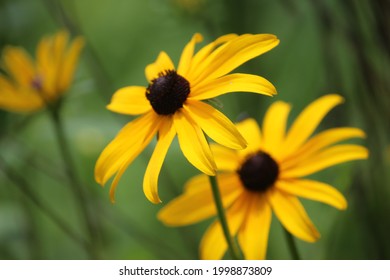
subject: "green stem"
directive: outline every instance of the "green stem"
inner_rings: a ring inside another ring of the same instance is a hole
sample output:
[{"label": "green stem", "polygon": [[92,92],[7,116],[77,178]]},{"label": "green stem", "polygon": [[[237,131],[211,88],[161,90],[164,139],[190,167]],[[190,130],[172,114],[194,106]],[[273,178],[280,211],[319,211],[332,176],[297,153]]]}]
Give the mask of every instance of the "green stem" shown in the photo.
[{"label": "green stem", "polygon": [[66,234],[72,239],[84,247],[88,247],[86,241],[70,228],[65,221],[48,207],[32,190],[33,188],[24,177],[19,175],[13,170],[7,166],[4,160],[0,157],[0,168],[4,173],[10,182],[12,182],[25,196],[29,198],[32,203],[44,213]]},{"label": "green stem", "polygon": [[84,192],[84,186],[80,182],[77,177],[71,156],[71,155],[65,135],[63,125],[59,113],[59,107],[49,108],[49,112],[51,113],[51,118],[53,122],[56,136],[60,150],[61,155],[63,159],[65,166],[65,171],[70,181],[70,186],[73,193],[78,203],[85,222],[87,227],[88,232],[89,240],[88,252],[91,258],[95,259],[99,259],[98,251],[97,248],[99,243],[98,240],[98,232],[96,222],[89,209],[89,205],[88,200]]},{"label": "green stem", "polygon": [[299,254],[294,238],[290,232],[286,229],[283,227],[286,237],[288,245],[292,258],[292,259],[296,260],[300,260],[301,259],[299,255]]},{"label": "green stem", "polygon": [[230,233],[222,202],[221,197],[218,186],[216,176],[209,176],[209,178],[211,185],[213,195],[216,207],[217,207],[217,212],[223,231],[232,259],[239,260],[245,259],[243,255],[241,251]]}]

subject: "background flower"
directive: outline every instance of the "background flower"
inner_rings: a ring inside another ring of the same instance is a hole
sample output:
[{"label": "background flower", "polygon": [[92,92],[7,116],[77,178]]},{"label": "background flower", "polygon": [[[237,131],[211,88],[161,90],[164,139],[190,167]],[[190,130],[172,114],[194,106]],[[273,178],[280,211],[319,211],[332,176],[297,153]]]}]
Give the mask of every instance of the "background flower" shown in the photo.
[{"label": "background flower", "polygon": [[74,72],[77,64],[79,55],[84,43],[81,37],[77,38],[69,43],[69,35],[67,31],[61,31],[54,35],[43,38],[38,45],[36,51],[36,61],[34,61],[22,47],[6,46],[3,51],[3,55],[2,59],[5,71],[7,75],[0,75],[0,107],[9,111],[24,112],[34,111],[44,107],[47,103],[51,103],[57,100],[69,87],[72,81]]},{"label": "background flower", "polygon": [[[234,151],[217,145],[211,146],[219,169],[218,182],[232,235],[237,236],[246,259],[264,259],[266,255],[272,210],[285,228],[296,237],[308,242],[315,242],[320,235],[307,214],[297,196],[325,203],[342,210],[346,209],[347,203],[342,194],[328,184],[313,180],[300,178],[337,164],[352,160],[368,158],[368,150],[360,145],[344,144],[335,145],[341,141],[356,137],[365,137],[364,132],[359,129],[347,127],[326,130],[311,138],[310,137],[328,111],[341,102],[342,98],[337,95],[327,95],[310,104],[294,121],[290,129],[286,130],[287,118],[291,107],[285,102],[277,102],[271,105],[265,116],[261,133],[254,119],[247,119],[236,125],[248,142],[248,146],[245,150]],[[215,215],[216,211],[212,197],[211,187],[207,176],[200,175],[187,182],[184,194],[175,199],[162,209],[158,216],[163,223],[174,226],[191,224]],[[222,259],[227,247],[219,220],[215,221],[205,233],[200,246],[200,255],[202,259]]]}]

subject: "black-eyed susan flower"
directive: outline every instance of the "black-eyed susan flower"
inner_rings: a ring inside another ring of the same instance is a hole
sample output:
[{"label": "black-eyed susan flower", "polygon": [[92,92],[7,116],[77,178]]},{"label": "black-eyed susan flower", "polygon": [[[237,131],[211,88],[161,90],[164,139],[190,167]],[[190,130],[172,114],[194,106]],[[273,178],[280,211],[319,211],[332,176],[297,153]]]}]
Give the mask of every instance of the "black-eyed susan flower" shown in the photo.
[{"label": "black-eyed susan flower", "polygon": [[[217,179],[231,234],[237,237],[246,259],[265,259],[272,211],[286,230],[298,238],[308,242],[315,242],[320,235],[297,197],[309,199],[322,202],[341,210],[346,209],[347,201],[340,192],[328,184],[303,177],[337,164],[349,161],[367,158],[368,152],[365,147],[354,144],[340,144],[341,141],[357,137],[364,137],[364,132],[356,128],[346,127],[329,129],[312,137],[310,137],[328,111],[344,100],[335,94],[322,97],[311,104],[300,114],[286,133],[286,125],[290,106],[283,102],[276,102],[267,110],[261,131],[254,119],[246,119],[236,125],[248,143],[247,149],[237,151],[231,150],[219,145],[211,145],[218,169]],[[184,194],[173,200],[159,212],[158,217],[165,224],[171,226],[180,226],[192,224],[216,215],[216,211],[208,178],[204,175],[198,175],[186,183]],[[203,236],[200,247],[200,255],[202,259],[219,259],[223,257],[227,247],[219,221],[215,221]]]},{"label": "black-eyed susan flower", "polygon": [[65,31],[61,31],[56,34],[42,39],[39,44],[36,51],[36,61],[34,61],[26,51],[20,47],[6,46],[3,52],[2,65],[7,75],[0,74],[0,108],[10,111],[19,112],[32,112],[40,109],[49,103],[55,102],[69,87],[72,81],[79,55],[84,43],[83,39],[79,37],[69,43],[69,34]]},{"label": "black-eyed susan flower", "polygon": [[268,51],[277,45],[279,41],[274,35],[263,34],[255,35],[246,34],[240,36],[233,34],[223,36],[202,48],[194,55],[195,44],[202,40],[201,34],[195,34],[182,52],[177,69],[166,52],[161,52],[155,62],[147,66],[145,70],[148,86],[132,86],[121,88],[116,92],[107,108],[113,112],[132,115],[143,114],[125,126],[114,139],[103,151],[96,164],[95,171],[95,178],[97,182],[103,185],[115,174],[110,191],[110,197],[113,202],[115,189],[120,178],[129,165],[158,133],[158,140],[146,170],[143,183],[144,193],[151,202],[156,203],[160,202],[157,190],[157,181],[160,170],[168,149],[173,139],[177,133],[180,148],[190,163],[203,172],[209,175],[215,175],[216,166],[204,133],[217,142],[230,148],[239,149],[246,147],[246,142],[229,119],[213,107],[202,101],[230,92],[238,91],[272,95],[276,93],[274,86],[261,76],[240,73],[228,74],[243,63]]}]

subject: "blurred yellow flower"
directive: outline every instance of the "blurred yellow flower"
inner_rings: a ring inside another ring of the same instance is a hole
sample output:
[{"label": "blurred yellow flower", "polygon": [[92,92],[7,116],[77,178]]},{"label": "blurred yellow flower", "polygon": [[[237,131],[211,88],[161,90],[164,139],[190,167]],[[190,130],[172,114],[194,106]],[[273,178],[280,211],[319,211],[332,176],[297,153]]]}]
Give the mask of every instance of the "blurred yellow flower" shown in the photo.
[{"label": "blurred yellow flower", "polygon": [[[308,179],[301,178],[331,166],[348,161],[368,158],[368,152],[365,147],[353,144],[335,144],[344,140],[356,137],[365,137],[364,132],[356,128],[346,127],[329,129],[310,138],[324,116],[335,106],[344,100],[339,96],[334,94],[323,97],[310,104],[298,117],[286,134],[287,119],[291,106],[283,102],[276,102],[267,110],[261,131],[254,119],[246,119],[236,125],[249,144],[245,150],[234,151],[215,144],[211,146],[219,172],[217,179],[231,233],[237,237],[246,259],[264,259],[266,254],[272,211],[288,231],[296,237],[308,242],[315,242],[320,236],[297,196],[325,203],[341,210],[346,209],[347,202],[341,193],[328,184]],[[159,212],[158,217],[165,224],[171,226],[181,226],[195,223],[216,215],[216,211],[209,181],[207,175],[197,175],[186,184],[184,194],[173,200]],[[200,253],[202,259],[222,259],[227,247],[219,221],[215,221],[208,229],[201,242]]]},{"label": "blurred yellow flower", "polygon": [[145,72],[149,85],[145,87],[141,86],[130,86],[119,89],[113,96],[111,103],[106,107],[111,111],[123,114],[135,115],[144,114],[125,126],[108,146],[104,150],[97,161],[95,169],[95,178],[98,183],[103,185],[115,174],[110,191],[111,200],[114,201],[114,192],[120,178],[128,166],[150,142],[157,133],[158,141],[145,173],[143,187],[145,195],[152,203],[160,203],[157,188],[158,176],[167,151],[173,139],[177,133],[181,149],[187,159],[197,168],[208,175],[215,175],[216,166],[204,133],[220,144],[235,149],[241,149],[246,147],[246,143],[234,125],[229,119],[213,107],[202,101],[230,92],[238,91],[258,93],[268,95],[277,94],[274,86],[267,80],[259,76],[247,74],[228,74],[239,66],[247,61],[264,53],[275,47],[280,42],[274,35],[262,34],[255,35],[247,34],[239,36],[235,34],[224,35],[202,48],[194,55],[195,44],[202,40],[201,34],[195,34],[182,52],[178,66],[177,71],[170,58],[165,52],[161,52],[156,61],[146,67]]},{"label": "blurred yellow flower", "polygon": [[49,103],[56,101],[70,86],[76,66],[80,52],[84,44],[83,38],[78,37],[68,46],[69,35],[67,31],[62,31],[52,36],[43,38],[38,45],[36,53],[36,62],[34,62],[28,53],[23,48],[9,46],[4,48],[3,55],[3,61],[4,69],[8,75],[0,74],[0,108],[10,111],[19,112],[31,112],[40,109]]}]

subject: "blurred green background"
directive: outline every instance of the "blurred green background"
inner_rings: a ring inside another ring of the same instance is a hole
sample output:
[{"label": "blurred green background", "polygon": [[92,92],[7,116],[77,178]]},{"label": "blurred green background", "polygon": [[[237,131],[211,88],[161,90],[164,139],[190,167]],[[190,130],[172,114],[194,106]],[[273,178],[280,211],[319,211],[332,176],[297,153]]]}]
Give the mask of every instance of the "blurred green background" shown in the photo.
[{"label": "blurred green background", "polygon": [[[197,225],[179,228],[166,228],[156,218],[156,214],[163,205],[152,205],[142,193],[142,178],[155,143],[149,146],[128,169],[118,186],[115,205],[110,204],[108,193],[109,186],[102,188],[94,181],[92,169],[101,151],[131,117],[113,114],[104,108],[115,90],[126,85],[146,85],[143,68],[153,61],[161,50],[165,51],[177,62],[183,47],[195,32],[201,32],[208,43],[224,33],[273,33],[281,39],[280,45],[273,50],[245,64],[239,70],[267,77],[276,87],[279,94],[273,98],[247,93],[234,93],[218,98],[223,104],[221,111],[235,121],[243,112],[261,121],[266,108],[275,100],[284,100],[294,105],[290,121],[307,105],[319,96],[335,92],[345,96],[346,102],[332,111],[322,123],[320,129],[338,126],[352,126],[364,129],[368,136],[362,143],[370,149],[370,160],[347,163],[327,169],[313,177],[335,186],[345,194],[349,203],[348,210],[340,212],[328,206],[309,201],[303,201],[307,211],[323,236],[315,245],[297,241],[303,259],[390,259],[390,195],[389,172],[390,150],[389,146],[390,94],[390,1],[319,0],[315,1],[265,0],[115,0],[0,0],[0,46],[21,45],[33,54],[37,43],[43,35],[52,34],[62,28],[85,37],[87,44],[83,52],[73,86],[66,96],[62,114],[68,139],[78,174],[84,184],[92,213],[96,221],[97,249],[102,259],[197,259],[200,239],[210,220]],[[58,147],[47,112],[43,111],[30,115],[21,115],[0,111],[0,155],[4,162],[0,166],[0,259],[89,259],[83,247],[72,240],[26,193],[34,193],[38,200],[60,217],[71,229],[81,236],[85,236],[86,228],[68,185]],[[199,172],[184,159],[175,139],[160,174],[159,187],[162,202],[167,202],[180,193],[187,179]],[[290,259],[280,223],[273,217],[267,259]]]}]

